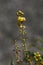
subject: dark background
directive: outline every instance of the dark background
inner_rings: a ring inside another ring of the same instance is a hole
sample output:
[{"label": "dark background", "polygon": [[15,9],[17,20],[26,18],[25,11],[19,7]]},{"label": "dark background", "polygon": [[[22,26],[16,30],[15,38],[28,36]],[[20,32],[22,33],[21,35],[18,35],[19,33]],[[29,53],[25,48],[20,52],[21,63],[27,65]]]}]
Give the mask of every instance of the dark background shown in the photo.
[{"label": "dark background", "polygon": [[[28,38],[27,43],[28,43],[27,46],[30,42],[33,46],[35,46],[43,48],[43,42],[42,44],[39,40],[36,44],[33,39],[35,38],[42,39],[43,39],[43,0],[0,0],[0,65],[10,65],[10,60],[12,56],[14,59],[14,63],[16,63],[15,60],[16,59],[15,56],[15,52],[11,51],[15,48],[13,42],[16,38],[19,44],[19,45],[23,45],[19,43],[21,43],[20,40],[19,36],[20,38],[19,34],[20,36],[20,34],[18,30],[19,30],[18,26],[17,25],[17,18],[16,14],[17,10],[22,10],[23,12],[24,10],[25,16],[27,20],[24,24],[27,26],[26,33],[27,31],[26,37]],[[43,50],[41,51],[36,48],[36,47],[32,47],[28,49],[32,52],[33,51],[38,51],[43,54]],[[18,35],[18,39],[17,37]]]}]

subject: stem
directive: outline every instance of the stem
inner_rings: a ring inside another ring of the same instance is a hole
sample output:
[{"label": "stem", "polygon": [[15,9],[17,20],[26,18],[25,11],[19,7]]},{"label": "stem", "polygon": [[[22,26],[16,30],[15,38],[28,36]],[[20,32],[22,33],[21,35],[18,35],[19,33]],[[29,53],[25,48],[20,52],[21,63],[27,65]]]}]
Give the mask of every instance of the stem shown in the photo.
[{"label": "stem", "polygon": [[33,65],[32,64],[31,58],[30,61],[28,61],[29,60],[29,56],[28,51],[26,44],[26,40],[24,36],[25,32],[24,31],[23,24],[21,30],[23,31],[21,32],[22,36],[23,48],[24,46],[24,54],[26,59],[27,57],[27,60],[29,63],[29,65]]},{"label": "stem", "polygon": [[28,51],[26,45],[26,40],[24,36],[24,29],[22,24],[22,40],[24,47],[24,54],[26,50],[27,51]]}]

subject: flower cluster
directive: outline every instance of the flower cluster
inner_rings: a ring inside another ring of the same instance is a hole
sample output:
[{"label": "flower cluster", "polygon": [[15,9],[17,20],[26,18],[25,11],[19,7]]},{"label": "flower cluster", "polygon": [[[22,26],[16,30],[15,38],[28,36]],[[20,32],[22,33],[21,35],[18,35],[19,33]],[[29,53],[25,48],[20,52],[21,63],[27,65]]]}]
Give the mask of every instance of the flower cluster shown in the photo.
[{"label": "flower cluster", "polygon": [[23,15],[25,14],[23,12],[19,10],[18,12],[17,10],[17,14],[18,18],[17,17],[18,26],[21,26],[22,23],[26,21],[26,19]]},{"label": "flower cluster", "polygon": [[35,61],[41,61],[42,59],[41,54],[38,52],[34,52],[34,57]]}]

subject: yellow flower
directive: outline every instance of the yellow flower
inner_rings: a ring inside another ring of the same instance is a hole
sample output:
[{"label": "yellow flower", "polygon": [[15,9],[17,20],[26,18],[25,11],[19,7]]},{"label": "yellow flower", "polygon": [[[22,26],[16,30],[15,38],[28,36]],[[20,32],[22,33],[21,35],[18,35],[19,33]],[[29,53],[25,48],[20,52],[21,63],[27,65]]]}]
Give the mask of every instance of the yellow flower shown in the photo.
[{"label": "yellow flower", "polygon": [[18,11],[17,12],[18,17],[19,16],[24,15],[24,13],[20,10]]},{"label": "yellow flower", "polygon": [[38,61],[37,57],[36,60],[37,61]]},{"label": "yellow flower", "polygon": [[[27,27],[21,24],[20,27],[21,28],[25,29]],[[21,29],[20,32],[22,32]]]},{"label": "yellow flower", "polygon": [[21,22],[22,23],[26,21],[26,18],[24,17],[18,16],[18,22]]},{"label": "yellow flower", "polygon": [[39,52],[34,52],[34,55],[38,57],[40,57],[41,56]]},{"label": "yellow flower", "polygon": [[34,52],[35,57],[36,56],[36,52]]},{"label": "yellow flower", "polygon": [[39,52],[36,52],[36,56],[39,56],[40,55]]}]

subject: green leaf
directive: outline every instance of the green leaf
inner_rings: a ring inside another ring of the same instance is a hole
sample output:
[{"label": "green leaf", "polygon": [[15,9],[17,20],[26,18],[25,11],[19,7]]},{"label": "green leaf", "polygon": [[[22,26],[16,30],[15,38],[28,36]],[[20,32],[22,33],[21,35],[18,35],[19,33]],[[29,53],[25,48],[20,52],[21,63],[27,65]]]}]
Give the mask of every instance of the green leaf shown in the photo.
[{"label": "green leaf", "polygon": [[14,65],[12,59],[11,61],[11,65]]}]

